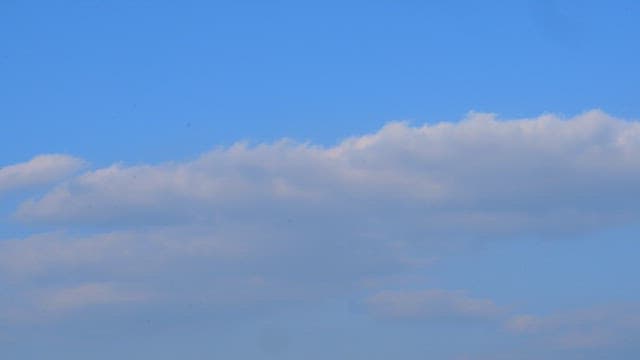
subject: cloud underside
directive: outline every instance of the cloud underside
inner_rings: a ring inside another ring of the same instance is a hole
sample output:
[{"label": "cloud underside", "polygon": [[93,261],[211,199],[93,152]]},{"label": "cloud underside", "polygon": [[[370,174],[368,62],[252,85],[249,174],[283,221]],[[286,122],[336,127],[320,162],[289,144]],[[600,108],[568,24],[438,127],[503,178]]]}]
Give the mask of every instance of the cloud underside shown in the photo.
[{"label": "cloud underside", "polygon": [[[44,195],[22,202],[11,217],[25,226],[37,225],[46,232],[0,242],[0,281],[13,285],[12,304],[0,301],[0,318],[29,312],[29,308],[68,313],[74,309],[125,303],[205,301],[220,307],[256,302],[305,301],[359,291],[376,279],[405,274],[427,265],[447,249],[461,249],[476,241],[516,241],[523,237],[556,237],[630,223],[639,215],[640,175],[640,123],[613,118],[599,111],[593,111],[568,119],[547,115],[532,119],[502,120],[487,114],[470,114],[464,121],[414,127],[404,123],[392,123],[372,134],[350,138],[330,148],[284,140],[271,144],[239,144],[210,151],[192,161],[130,166],[119,164],[70,176],[84,162],[74,158],[58,156],[38,157],[27,163],[0,168],[0,192],[58,181]],[[463,292],[430,289],[408,292],[378,288],[364,300],[369,310],[384,317],[497,319],[505,312],[489,300],[474,298]],[[540,329],[541,319],[517,318],[509,319],[509,329]]]}]

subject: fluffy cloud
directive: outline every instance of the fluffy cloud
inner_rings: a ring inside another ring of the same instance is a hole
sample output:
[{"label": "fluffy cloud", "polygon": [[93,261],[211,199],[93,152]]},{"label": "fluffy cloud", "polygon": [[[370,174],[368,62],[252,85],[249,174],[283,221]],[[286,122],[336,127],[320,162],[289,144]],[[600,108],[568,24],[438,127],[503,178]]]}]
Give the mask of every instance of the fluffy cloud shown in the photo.
[{"label": "fluffy cloud", "polygon": [[[45,282],[53,293],[83,294],[83,284],[125,284],[148,296],[139,301],[186,302],[196,299],[222,306],[254,302],[289,301],[332,297],[361,289],[362,284],[403,277],[416,268],[428,266],[441,249],[474,240],[582,231],[627,222],[637,218],[640,175],[640,124],[611,117],[597,110],[567,120],[551,115],[530,119],[504,121],[488,114],[471,114],[461,122],[412,127],[404,123],[393,123],[372,134],[351,138],[328,148],[286,141],[250,146],[244,144],[213,150],[192,161],[130,166],[120,164],[84,172],[56,185],[41,197],[23,201],[13,216],[24,224],[54,227],[47,233],[0,241],[0,281],[11,284],[17,298],[40,292]],[[422,292],[380,292],[366,302],[376,313],[399,316],[486,318],[500,310],[491,301],[471,298],[463,293],[431,290]],[[36,160],[0,170],[0,184],[28,184],[27,168],[40,168],[39,181],[51,174]],[[102,288],[88,288],[108,298],[121,299]],[[66,157],[67,165],[65,175],[81,163]]]},{"label": "fluffy cloud", "polygon": [[0,168],[0,193],[6,192],[12,190],[25,188],[42,185],[46,185],[60,180],[70,175],[78,170],[84,165],[83,161],[77,158],[65,155],[55,154],[37,156],[26,162],[7,166]]},{"label": "fluffy cloud", "polygon": [[410,291],[384,291],[367,298],[366,303],[372,313],[385,317],[404,319],[424,319],[443,318],[466,319],[491,319],[503,312],[492,300],[473,298],[461,291],[449,291],[437,289],[430,290]]},{"label": "fluffy cloud", "polygon": [[598,110],[569,119],[563,119],[550,115],[532,119],[502,121],[488,114],[472,114],[462,122],[411,127],[403,123],[392,123],[373,134],[348,139],[333,147],[327,148],[285,141],[251,147],[243,144],[215,150],[189,162],[133,166],[115,165],[85,173],[53,189],[43,197],[24,202],[15,215],[18,220],[33,223],[124,226],[128,225],[206,223],[239,219],[248,224],[293,217],[331,227],[343,224],[356,224],[377,234],[404,229],[403,237],[477,237],[577,230],[627,221],[637,215],[639,208],[634,200],[640,179],[640,124],[611,118]]}]

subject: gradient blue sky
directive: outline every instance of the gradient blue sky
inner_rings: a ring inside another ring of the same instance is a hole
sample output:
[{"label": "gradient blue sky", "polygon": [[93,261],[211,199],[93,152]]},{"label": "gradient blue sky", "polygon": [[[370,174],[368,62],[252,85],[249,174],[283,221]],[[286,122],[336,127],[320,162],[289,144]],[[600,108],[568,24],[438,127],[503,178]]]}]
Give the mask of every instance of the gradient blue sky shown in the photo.
[{"label": "gradient blue sky", "polygon": [[640,4],[636,1],[261,1],[56,1],[3,0],[0,4],[0,355],[13,359],[213,359],[603,359],[640,358],[640,267],[637,262],[640,207],[640,70]]}]

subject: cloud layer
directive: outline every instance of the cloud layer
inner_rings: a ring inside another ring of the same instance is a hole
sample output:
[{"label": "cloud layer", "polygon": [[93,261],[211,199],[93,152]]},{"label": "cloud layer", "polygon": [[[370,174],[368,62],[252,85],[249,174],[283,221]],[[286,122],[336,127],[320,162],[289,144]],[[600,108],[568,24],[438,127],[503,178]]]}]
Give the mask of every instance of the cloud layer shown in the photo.
[{"label": "cloud layer", "polygon": [[[0,282],[11,286],[12,293],[0,301],[0,317],[13,320],[42,311],[65,314],[77,309],[124,304],[177,304],[197,301],[222,310],[244,305],[315,301],[343,296],[358,296],[373,314],[394,318],[431,319],[504,319],[507,312],[488,299],[475,298],[462,291],[438,289],[399,291],[390,278],[410,279],[444,253],[478,241],[517,241],[522,237],[576,233],[634,222],[640,212],[640,123],[613,118],[598,110],[568,119],[547,115],[532,119],[501,120],[490,114],[470,114],[464,121],[413,127],[405,123],[391,123],[375,133],[348,139],[330,148],[286,140],[252,146],[243,143],[213,150],[191,161],[136,165],[117,164],[72,175],[84,161],[61,155],[42,155],[28,162],[0,168],[0,192],[56,182],[43,196],[24,200],[10,216],[24,226],[36,225],[45,231],[0,241]],[[507,327],[517,333],[552,332],[559,320],[522,316],[510,319]],[[577,335],[565,342],[588,340]],[[404,284],[405,288],[421,288],[425,285]]]}]

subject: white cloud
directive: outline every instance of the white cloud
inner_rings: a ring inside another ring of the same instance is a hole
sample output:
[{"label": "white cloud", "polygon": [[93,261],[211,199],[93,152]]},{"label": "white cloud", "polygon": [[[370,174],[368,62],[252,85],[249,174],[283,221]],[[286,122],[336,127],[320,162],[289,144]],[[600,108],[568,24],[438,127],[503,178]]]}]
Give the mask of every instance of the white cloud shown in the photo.
[{"label": "white cloud", "polygon": [[24,222],[58,224],[96,224],[114,226],[166,223],[181,224],[241,220],[249,224],[294,216],[309,221],[320,221],[329,227],[341,223],[358,224],[376,234],[383,234],[393,228],[403,228],[414,237],[442,238],[572,231],[624,222],[634,218],[640,209],[633,195],[640,195],[637,184],[640,180],[640,123],[618,120],[597,110],[567,120],[549,115],[533,119],[502,121],[492,115],[472,114],[462,122],[411,127],[403,123],[392,123],[373,134],[348,139],[334,147],[326,148],[286,141],[250,147],[239,143],[227,149],[217,149],[189,162],[134,166],[116,165],[87,172],[55,188],[43,197],[25,202],[14,215]]},{"label": "white cloud", "polygon": [[83,161],[77,158],[65,155],[55,154],[42,155],[37,156],[26,162],[7,166],[0,168],[0,193],[12,190],[25,188],[42,185],[46,185],[60,180],[79,170],[84,165]]},{"label": "white cloud", "polygon": [[[26,224],[58,226],[67,230],[0,241],[0,281],[11,284],[16,294],[38,293],[43,282],[53,291],[63,291],[73,284],[113,283],[135,284],[141,293],[154,293],[153,301],[179,302],[196,299],[215,304],[232,304],[326,298],[383,282],[383,288],[394,288],[393,279],[411,279],[410,269],[430,265],[443,247],[458,246],[459,242],[501,237],[582,231],[637,219],[640,176],[640,124],[613,118],[596,110],[568,120],[549,115],[533,119],[502,121],[485,114],[471,114],[465,121],[415,127],[393,122],[374,134],[351,138],[329,148],[284,141],[251,147],[241,144],[211,151],[192,161],[135,166],[117,165],[85,172],[55,186],[42,197],[25,201],[13,215]],[[369,299],[371,309],[390,316],[488,318],[500,310],[489,300],[471,298],[463,293],[434,290],[419,292],[382,292]],[[535,326],[537,320],[520,319],[520,327]],[[4,169],[4,174],[30,172]]]},{"label": "white cloud", "polygon": [[449,291],[437,289],[430,290],[408,291],[384,291],[367,298],[366,303],[372,313],[385,317],[404,319],[432,319],[437,318],[476,319],[491,319],[503,312],[492,300],[473,298],[461,291]]}]

